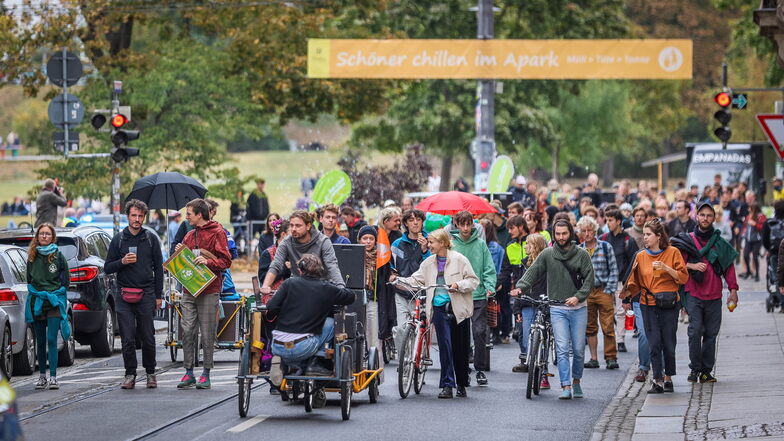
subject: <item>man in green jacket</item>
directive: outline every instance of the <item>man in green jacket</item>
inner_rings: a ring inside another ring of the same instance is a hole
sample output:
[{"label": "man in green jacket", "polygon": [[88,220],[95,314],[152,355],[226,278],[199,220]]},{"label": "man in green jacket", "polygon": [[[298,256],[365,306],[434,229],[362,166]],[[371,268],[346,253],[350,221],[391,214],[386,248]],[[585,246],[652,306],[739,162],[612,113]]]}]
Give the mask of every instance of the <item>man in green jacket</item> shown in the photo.
[{"label": "man in green jacket", "polygon": [[474,225],[472,213],[465,211],[461,211],[453,216],[453,223],[458,229],[450,232],[453,242],[453,250],[465,256],[471,264],[473,270],[480,280],[479,284],[473,294],[474,311],[471,321],[474,346],[474,366],[476,373],[477,384],[483,386],[487,384],[487,379],[484,372],[490,369],[488,344],[489,330],[487,325],[486,314],[488,297],[494,295],[497,278],[495,267],[487,244],[479,235],[478,228]]},{"label": "man in green jacket", "polygon": [[[550,300],[565,302],[560,305],[551,305],[550,313],[556,347],[559,375],[562,388],[560,399],[583,398],[583,393],[580,382],[583,373],[587,317],[586,301],[590,291],[594,284],[594,271],[590,256],[586,250],[576,245],[574,230],[571,224],[565,220],[557,220],[554,225],[555,242],[553,247],[546,248],[538,257],[517,284],[518,290],[511,295],[516,296],[529,290],[540,277],[547,277],[547,292]],[[573,356],[571,364],[569,358],[571,349]]]}]

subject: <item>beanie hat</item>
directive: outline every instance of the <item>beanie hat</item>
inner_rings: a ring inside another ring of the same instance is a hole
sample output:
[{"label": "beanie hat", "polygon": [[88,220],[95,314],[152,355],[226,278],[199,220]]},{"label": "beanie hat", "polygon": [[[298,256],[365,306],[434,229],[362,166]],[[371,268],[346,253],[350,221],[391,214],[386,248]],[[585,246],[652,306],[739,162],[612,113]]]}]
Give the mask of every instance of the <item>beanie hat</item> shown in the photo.
[{"label": "beanie hat", "polygon": [[366,225],[361,228],[360,229],[357,235],[357,240],[359,240],[365,235],[371,234],[374,237],[374,239],[377,238],[377,231],[375,226]]}]

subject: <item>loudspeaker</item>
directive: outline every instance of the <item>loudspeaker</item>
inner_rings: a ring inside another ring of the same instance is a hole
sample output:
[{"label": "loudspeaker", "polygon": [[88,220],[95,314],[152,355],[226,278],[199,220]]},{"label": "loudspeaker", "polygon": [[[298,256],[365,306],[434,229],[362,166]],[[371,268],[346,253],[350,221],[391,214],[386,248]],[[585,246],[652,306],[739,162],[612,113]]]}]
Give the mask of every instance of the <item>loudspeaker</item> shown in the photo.
[{"label": "loudspeaker", "polygon": [[333,246],[337,259],[341,275],[347,288],[352,289],[363,289],[365,282],[365,267],[364,263],[365,255],[365,249],[364,245],[358,244],[333,244]]}]

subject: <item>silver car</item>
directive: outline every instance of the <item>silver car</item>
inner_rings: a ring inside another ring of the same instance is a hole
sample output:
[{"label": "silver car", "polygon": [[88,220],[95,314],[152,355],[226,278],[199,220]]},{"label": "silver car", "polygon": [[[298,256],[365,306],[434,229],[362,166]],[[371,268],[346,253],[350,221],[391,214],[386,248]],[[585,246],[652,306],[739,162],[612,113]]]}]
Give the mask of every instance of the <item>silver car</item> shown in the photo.
[{"label": "silver car", "polygon": [[[6,362],[10,359],[4,355],[3,360],[6,364],[7,374],[9,378],[13,375],[28,375],[34,373],[36,366],[36,344],[32,324],[26,323],[24,309],[28,295],[27,284],[27,250],[13,245],[0,245],[0,307],[8,316],[12,362]],[[58,364],[62,366],[69,366],[74,363],[75,355],[75,342],[72,334],[65,346],[58,333],[58,347],[59,353]],[[73,330],[73,322],[70,302],[67,312]],[[7,349],[3,342],[3,350]]]}]

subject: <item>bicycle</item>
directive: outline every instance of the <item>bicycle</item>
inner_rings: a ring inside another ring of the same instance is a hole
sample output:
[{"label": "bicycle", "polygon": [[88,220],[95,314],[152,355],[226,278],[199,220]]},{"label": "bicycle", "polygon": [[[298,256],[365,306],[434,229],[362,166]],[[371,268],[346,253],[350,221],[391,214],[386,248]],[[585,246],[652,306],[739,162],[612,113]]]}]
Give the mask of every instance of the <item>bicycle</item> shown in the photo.
[{"label": "bicycle", "polygon": [[547,366],[549,354],[554,351],[554,342],[552,326],[550,319],[549,306],[556,304],[564,304],[564,301],[553,301],[543,296],[540,300],[525,296],[519,298],[529,301],[535,305],[537,309],[534,320],[530,327],[528,349],[526,359],[528,366],[528,375],[526,389],[526,398],[531,400],[532,394],[539,395],[542,377],[545,373]]},{"label": "bicycle", "polygon": [[412,383],[416,394],[420,394],[425,382],[425,376],[428,366],[433,365],[430,356],[430,347],[432,339],[432,328],[427,321],[425,303],[427,297],[426,293],[428,289],[442,288],[449,289],[448,285],[433,285],[425,287],[409,286],[414,289],[413,309],[404,327],[404,338],[399,355],[398,382],[400,396],[404,399],[409,395]]}]

